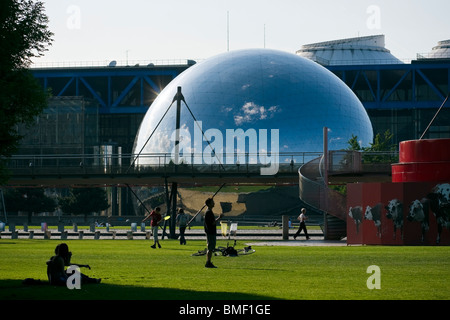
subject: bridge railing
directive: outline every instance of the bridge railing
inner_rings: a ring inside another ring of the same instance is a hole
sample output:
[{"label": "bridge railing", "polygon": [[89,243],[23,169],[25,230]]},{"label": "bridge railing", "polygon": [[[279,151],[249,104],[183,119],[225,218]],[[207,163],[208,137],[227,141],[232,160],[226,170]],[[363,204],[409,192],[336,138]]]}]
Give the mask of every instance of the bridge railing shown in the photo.
[{"label": "bridge railing", "polygon": [[322,156],[307,163],[298,170],[299,178],[299,196],[302,201],[323,212],[331,214],[341,219],[345,219],[345,211],[346,203],[345,196],[329,188],[324,184],[323,177],[323,171],[321,170],[322,160]]},{"label": "bridge railing", "polygon": [[94,155],[90,154],[35,155],[13,155],[8,162],[8,168],[16,175],[24,174],[29,175],[74,174],[78,175],[124,174],[167,173],[235,173],[239,174],[250,173],[255,173],[259,174],[262,167],[269,167],[276,162],[278,169],[277,173],[291,173],[296,174],[299,167],[305,163],[317,157],[321,153],[307,152],[299,153],[281,153],[274,155],[270,155],[266,158],[256,154],[246,153],[233,154],[232,159],[219,155],[209,158],[209,162],[204,162],[201,154],[185,154],[180,159],[177,166],[174,162],[173,155],[169,153],[157,154],[105,154]]},{"label": "bridge railing", "polygon": [[[301,166],[298,171],[299,177],[299,193],[300,199],[323,212],[328,213],[341,219],[345,220],[346,216],[346,196],[329,188],[325,183],[325,172],[322,154],[319,157]],[[390,166],[398,160],[398,151],[364,152],[345,150],[340,151],[329,151],[328,156],[328,175],[357,174],[380,172],[390,172]]]}]

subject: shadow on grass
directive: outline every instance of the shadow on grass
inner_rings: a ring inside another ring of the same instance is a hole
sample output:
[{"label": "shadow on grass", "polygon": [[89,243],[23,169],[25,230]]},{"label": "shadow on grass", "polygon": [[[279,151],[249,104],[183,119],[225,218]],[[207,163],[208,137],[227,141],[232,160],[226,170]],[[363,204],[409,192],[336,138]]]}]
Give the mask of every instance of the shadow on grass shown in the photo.
[{"label": "shadow on grass", "polygon": [[234,292],[223,292],[195,291],[179,289],[165,288],[154,288],[134,286],[129,286],[115,285],[106,283],[96,284],[88,284],[82,285],[80,290],[75,289],[71,290],[66,287],[62,287],[50,286],[47,281],[40,284],[28,285],[24,285],[21,280],[0,280],[0,301],[9,300],[278,300],[272,297]]}]

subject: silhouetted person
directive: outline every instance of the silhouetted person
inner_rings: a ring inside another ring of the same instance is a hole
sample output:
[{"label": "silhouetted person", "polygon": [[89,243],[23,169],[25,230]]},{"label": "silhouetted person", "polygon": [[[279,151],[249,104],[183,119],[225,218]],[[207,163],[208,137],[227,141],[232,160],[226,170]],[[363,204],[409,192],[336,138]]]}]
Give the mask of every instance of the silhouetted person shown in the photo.
[{"label": "silhouetted person", "polygon": [[207,259],[205,267],[210,268],[216,268],[211,261],[212,255],[216,247],[216,235],[217,237],[216,223],[222,216],[222,214],[216,219],[212,210],[215,204],[213,198],[208,198],[205,202],[207,209],[205,214],[204,227],[207,239]]},{"label": "silhouetted person", "polygon": [[[47,261],[47,274],[49,281],[51,285],[66,286],[67,279],[72,275],[67,273],[65,267],[73,265],[80,267],[85,267],[90,269],[90,265],[84,265],[72,263],[70,262],[72,254],[69,250],[67,244],[63,243],[57,245],[55,249],[55,256],[51,257],[49,261]],[[101,279],[91,278],[83,274],[80,274],[82,284],[91,283],[100,283]]]},{"label": "silhouetted person", "polygon": [[189,220],[189,216],[186,214],[185,214],[183,209],[181,207],[178,212],[178,214],[176,218],[176,222],[179,227],[180,235],[180,245],[184,245],[186,244],[185,235],[185,231]]}]

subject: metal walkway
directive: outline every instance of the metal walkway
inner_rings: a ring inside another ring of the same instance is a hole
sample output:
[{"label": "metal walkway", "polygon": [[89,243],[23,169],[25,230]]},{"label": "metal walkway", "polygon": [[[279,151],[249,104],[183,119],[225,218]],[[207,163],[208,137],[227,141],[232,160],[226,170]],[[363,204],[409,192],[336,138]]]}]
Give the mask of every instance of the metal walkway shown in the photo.
[{"label": "metal walkway", "polygon": [[[301,166],[298,171],[299,177],[299,196],[301,200],[311,206],[310,210],[323,215],[323,230],[325,240],[340,240],[346,237],[346,231],[347,207],[346,196],[336,191],[329,188],[329,184],[344,184],[352,182],[375,181],[391,181],[391,173],[390,164],[396,156],[396,153],[383,152],[381,153],[365,153],[364,156],[367,163],[363,163],[363,153],[355,151],[329,151],[328,164],[326,170],[324,165],[322,156],[315,159]],[[381,163],[379,160],[381,155],[383,157]],[[378,160],[374,162],[370,157]]]},{"label": "metal walkway", "polygon": [[261,175],[261,168],[271,165],[254,164],[198,165],[186,163],[175,166],[170,160],[170,155],[164,154],[140,155],[152,158],[153,165],[141,166],[137,164],[130,166],[132,155],[17,155],[12,157],[9,162],[8,167],[11,173],[7,186],[40,186],[44,187],[84,185],[82,186],[109,185],[119,186],[124,185],[157,185],[174,182],[187,185],[198,184],[208,184],[217,185],[222,183],[237,184],[254,183],[269,184],[298,184],[298,175],[297,171],[300,165],[312,158],[317,157],[319,153],[293,153],[289,154],[280,154],[280,159],[289,160],[278,165],[278,172],[274,175]]}]

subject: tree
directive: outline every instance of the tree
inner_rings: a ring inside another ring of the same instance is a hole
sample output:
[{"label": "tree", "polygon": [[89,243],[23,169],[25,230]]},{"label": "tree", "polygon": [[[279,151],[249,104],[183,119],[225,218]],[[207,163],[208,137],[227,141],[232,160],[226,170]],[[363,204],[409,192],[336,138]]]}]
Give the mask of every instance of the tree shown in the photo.
[{"label": "tree", "polygon": [[59,203],[62,211],[69,214],[80,215],[84,215],[86,220],[87,215],[105,210],[109,208],[106,191],[102,188],[97,188],[73,188],[69,196],[60,199]]},{"label": "tree", "polygon": [[31,223],[31,217],[33,213],[50,212],[54,212],[57,206],[56,201],[45,194],[43,189],[39,188],[19,188],[15,189],[8,189],[5,193],[5,198],[6,208],[8,212],[18,212],[20,211],[28,213],[28,222]]},{"label": "tree", "polygon": [[373,143],[370,143],[370,147],[361,147],[358,141],[358,137],[352,134],[352,138],[348,142],[349,148],[348,146],[347,150],[353,150],[358,151],[360,150],[368,152],[385,151],[394,151],[396,148],[394,144],[392,144],[393,135],[388,128],[383,135],[378,132],[374,138]]},{"label": "tree", "polygon": [[36,116],[40,114],[47,105],[48,94],[41,87],[28,69],[32,58],[42,56],[47,47],[51,44],[53,33],[48,30],[48,19],[44,12],[44,6],[42,2],[29,0],[1,0],[0,5],[0,185],[7,180],[5,165],[7,160],[17,149],[22,137],[17,133],[16,125],[21,123],[30,125]]},{"label": "tree", "polygon": [[358,141],[358,140],[357,136],[356,136],[352,134],[351,140],[350,138],[348,142],[349,147],[346,149],[349,150],[358,151],[362,149]]},{"label": "tree", "polygon": [[386,130],[382,136],[379,132],[376,136],[375,135],[374,142],[369,145],[371,146],[367,148],[367,151],[375,151],[373,152],[380,151],[394,151],[396,147],[395,146],[392,142],[393,135],[394,134],[390,133],[390,130]]},{"label": "tree", "polygon": [[[359,145],[357,136],[352,135],[352,137],[348,142],[349,148],[348,146],[347,150],[361,151],[369,153],[362,156],[365,163],[386,162],[394,162],[399,159],[397,157],[387,153],[383,154],[376,154],[376,152],[386,152],[395,151],[396,147],[393,143],[392,145],[393,134],[387,129],[383,134],[377,133],[369,147],[362,147]],[[369,154],[372,152],[374,154]]]}]

